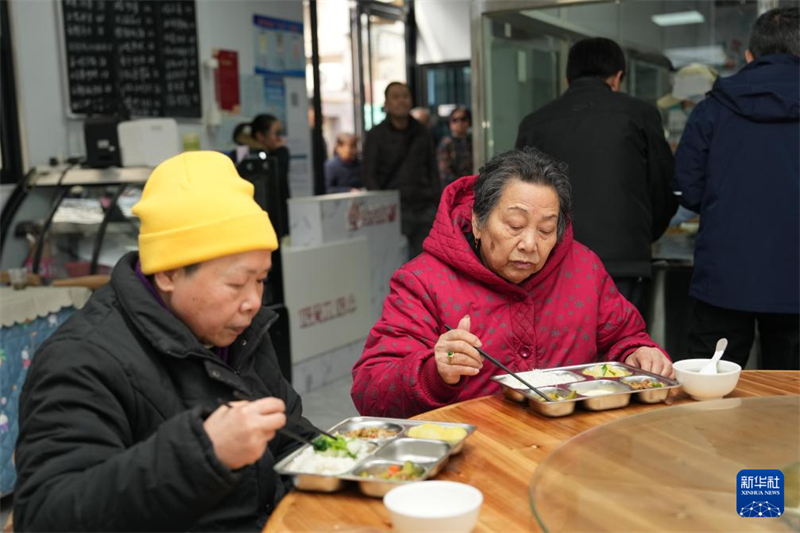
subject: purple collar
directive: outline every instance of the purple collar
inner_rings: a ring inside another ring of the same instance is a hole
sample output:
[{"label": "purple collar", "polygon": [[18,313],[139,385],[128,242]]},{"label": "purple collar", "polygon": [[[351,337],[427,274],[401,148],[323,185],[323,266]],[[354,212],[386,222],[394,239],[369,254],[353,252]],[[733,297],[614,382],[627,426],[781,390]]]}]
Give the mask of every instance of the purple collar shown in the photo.
[{"label": "purple collar", "polygon": [[147,277],[142,271],[140,261],[137,260],[135,270],[135,274],[143,284],[150,294],[152,294],[158,303],[165,309],[169,310],[169,309],[164,301],[153,285]]}]

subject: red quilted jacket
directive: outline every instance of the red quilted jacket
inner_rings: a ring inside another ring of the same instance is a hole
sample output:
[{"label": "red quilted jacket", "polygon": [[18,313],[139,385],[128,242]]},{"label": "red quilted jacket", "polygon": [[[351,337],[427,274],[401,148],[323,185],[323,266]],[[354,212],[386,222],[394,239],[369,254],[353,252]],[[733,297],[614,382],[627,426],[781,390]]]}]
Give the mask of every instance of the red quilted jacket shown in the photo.
[{"label": "red quilted jacket", "polygon": [[454,386],[444,383],[436,370],[433,347],[447,324],[454,328],[465,314],[470,314],[472,332],[482,340],[482,348],[515,371],[610,360],[621,360],[641,346],[658,347],[645,331],[645,324],[635,307],[620,295],[597,255],[573,239],[571,227],[567,227],[562,239],[554,248],[543,269],[518,285],[508,282],[484,267],[464,236],[470,229],[474,176],[460,178],[445,189],[432,230],[423,245],[424,252],[394,273],[381,318],[371,331],[360,359],[353,368],[354,382],[350,394],[361,415],[407,417],[452,403],[498,392],[500,387],[489,378],[504,372],[487,361],[477,376],[464,377]]}]

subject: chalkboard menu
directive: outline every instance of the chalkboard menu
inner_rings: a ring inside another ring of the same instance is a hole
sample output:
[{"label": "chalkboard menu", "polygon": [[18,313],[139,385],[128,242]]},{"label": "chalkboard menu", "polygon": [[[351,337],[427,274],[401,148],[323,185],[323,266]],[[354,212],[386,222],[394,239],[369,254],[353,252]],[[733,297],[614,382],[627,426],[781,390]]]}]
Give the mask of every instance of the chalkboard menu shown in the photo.
[{"label": "chalkboard menu", "polygon": [[155,1],[141,0],[62,0],[67,77],[71,113],[76,114],[128,114],[137,116],[201,117],[201,108],[195,6],[194,0]]}]

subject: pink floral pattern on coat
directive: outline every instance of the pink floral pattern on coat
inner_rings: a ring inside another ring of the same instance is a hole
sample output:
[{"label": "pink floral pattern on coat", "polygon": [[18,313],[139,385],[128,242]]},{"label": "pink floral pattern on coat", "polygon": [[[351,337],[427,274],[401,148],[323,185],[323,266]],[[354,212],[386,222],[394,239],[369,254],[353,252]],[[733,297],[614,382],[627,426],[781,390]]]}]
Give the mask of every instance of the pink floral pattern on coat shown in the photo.
[{"label": "pink floral pattern on coat", "polygon": [[463,377],[457,385],[448,385],[439,376],[434,359],[434,346],[447,325],[455,328],[465,313],[470,315],[472,332],[480,338],[484,349],[515,372],[600,361],[621,361],[638,348],[644,346],[660,348],[646,333],[644,321],[634,306],[620,295],[597,255],[573,239],[571,226],[567,227],[561,240],[552,251],[543,269],[518,285],[507,281],[488,270],[471,248],[465,234],[470,231],[475,175],[458,179],[444,191],[433,228],[423,245],[424,252],[393,274],[381,317],[369,334],[362,356],[353,369],[352,399],[361,415],[407,417],[449,404],[499,392],[499,386],[489,378],[505,372],[486,361],[478,376]]}]

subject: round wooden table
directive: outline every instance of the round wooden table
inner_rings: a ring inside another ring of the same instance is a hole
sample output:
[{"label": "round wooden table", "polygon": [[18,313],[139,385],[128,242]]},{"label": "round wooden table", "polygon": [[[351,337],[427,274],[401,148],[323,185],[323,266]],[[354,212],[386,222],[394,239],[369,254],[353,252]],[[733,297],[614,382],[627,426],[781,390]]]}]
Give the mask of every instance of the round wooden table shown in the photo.
[{"label": "round wooden table", "polygon": [[[639,414],[596,427],[571,439],[548,457],[536,470],[529,488],[532,508],[541,526],[550,533],[580,533],[588,531],[686,532],[703,531],[767,533],[797,531],[800,521],[796,512],[800,481],[796,473],[800,464],[800,396],[733,398],[708,402],[697,402]],[[752,469],[772,469],[782,471],[784,478],[777,488],[784,490],[786,514],[767,502],[764,497],[751,496],[737,504],[738,472]],[[752,509],[767,513],[768,519],[751,519]]]},{"label": "round wooden table", "polygon": [[[665,404],[641,404],[633,402],[626,408],[601,412],[578,411],[565,418],[546,418],[497,395],[462,402],[420,415],[414,418],[435,421],[471,423],[478,429],[466,442],[462,453],[452,459],[436,479],[458,481],[475,486],[483,492],[484,502],[475,532],[542,531],[530,507],[528,488],[536,468],[562,443],[591,428],[635,414],[666,409]],[[264,532],[304,532],[337,531],[349,532],[392,531],[390,517],[381,500],[363,496],[353,487],[338,493],[330,494],[293,491],[284,498],[272,515],[265,528]],[[744,371],[736,389],[726,398],[763,396],[800,395],[800,372],[770,371]],[[669,399],[672,405],[696,403],[681,391]],[[643,513],[642,508],[633,511]]]}]

